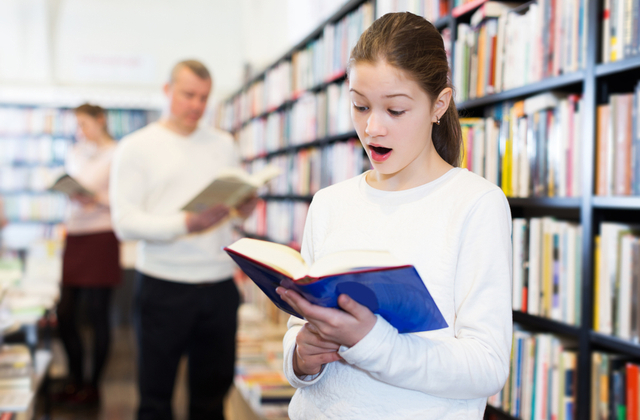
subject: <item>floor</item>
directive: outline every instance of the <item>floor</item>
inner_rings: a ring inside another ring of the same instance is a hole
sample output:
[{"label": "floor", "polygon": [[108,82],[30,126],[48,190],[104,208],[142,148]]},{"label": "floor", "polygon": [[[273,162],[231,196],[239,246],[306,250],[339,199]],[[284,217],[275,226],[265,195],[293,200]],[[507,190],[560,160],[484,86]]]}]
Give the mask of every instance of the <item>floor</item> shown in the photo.
[{"label": "floor", "polygon": [[[128,327],[118,327],[113,331],[111,352],[105,370],[103,382],[101,386],[101,396],[102,400],[99,409],[86,409],[53,405],[50,419],[58,420],[134,420],[138,397],[135,377],[136,373],[135,360],[135,344],[132,329]],[[187,420],[186,411],[186,400],[187,402],[185,364],[182,363],[179,373],[174,398],[174,420]],[[52,381],[51,389],[55,389],[60,382],[54,378],[63,376],[66,370],[63,352],[60,343],[54,339],[52,346],[54,357],[51,369]],[[44,413],[44,396],[40,394],[37,406],[35,419],[45,419]]]}]

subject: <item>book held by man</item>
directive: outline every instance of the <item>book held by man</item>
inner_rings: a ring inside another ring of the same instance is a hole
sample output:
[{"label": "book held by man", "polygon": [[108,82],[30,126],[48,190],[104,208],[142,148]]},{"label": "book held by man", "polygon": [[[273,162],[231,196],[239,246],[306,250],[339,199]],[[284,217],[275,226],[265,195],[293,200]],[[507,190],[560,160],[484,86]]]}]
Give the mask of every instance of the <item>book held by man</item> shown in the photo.
[{"label": "book held by man", "polygon": [[74,178],[67,174],[64,174],[57,179],[49,189],[56,191],[61,192],[70,196],[78,195],[93,196],[93,193],[87,189],[82,185]]},{"label": "book held by man", "polygon": [[267,165],[261,170],[253,174],[249,174],[241,168],[231,168],[223,170],[216,178],[195,197],[181,209],[181,210],[196,212],[200,212],[212,206],[219,204],[223,204],[232,209],[253,195],[261,187],[280,174],[280,168],[271,165]]},{"label": "book held by man", "polygon": [[337,298],[341,294],[346,294],[358,302],[366,306],[373,312],[382,316],[401,333],[428,331],[444,328],[448,326],[436,304],[413,265],[404,264],[386,251],[344,251],[328,255],[316,261],[309,268],[298,252],[284,245],[248,238],[242,238],[224,249],[245,273],[280,309],[299,318],[304,318],[276,294],[275,289],[280,286],[296,291],[312,303],[320,306],[338,308]]}]

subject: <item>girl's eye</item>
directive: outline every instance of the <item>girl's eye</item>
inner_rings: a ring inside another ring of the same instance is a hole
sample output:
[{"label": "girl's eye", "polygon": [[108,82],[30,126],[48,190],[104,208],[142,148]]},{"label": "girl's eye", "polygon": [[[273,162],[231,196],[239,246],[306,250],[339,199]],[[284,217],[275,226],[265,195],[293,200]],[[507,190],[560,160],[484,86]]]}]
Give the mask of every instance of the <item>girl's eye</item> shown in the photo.
[{"label": "girl's eye", "polygon": [[369,109],[367,108],[369,107],[362,106],[358,106],[355,104],[353,104],[354,108],[359,112],[364,112]]},{"label": "girl's eye", "polygon": [[391,115],[395,116],[399,116],[405,113],[405,111],[398,111],[389,109],[388,111]]}]

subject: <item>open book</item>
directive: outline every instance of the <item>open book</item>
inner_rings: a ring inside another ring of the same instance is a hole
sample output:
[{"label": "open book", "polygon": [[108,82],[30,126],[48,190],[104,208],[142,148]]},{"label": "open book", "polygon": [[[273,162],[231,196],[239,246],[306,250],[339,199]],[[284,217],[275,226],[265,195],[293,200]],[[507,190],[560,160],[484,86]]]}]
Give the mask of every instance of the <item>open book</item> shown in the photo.
[{"label": "open book", "polygon": [[318,260],[309,268],[298,252],[286,246],[270,242],[246,238],[242,238],[224,249],[245,273],[280,309],[299,318],[303,318],[274,291],[279,285],[299,293],[312,303],[326,307],[338,308],[337,299],[340,294],[346,294],[367,307],[373,312],[379,314],[402,333],[434,330],[447,327],[447,323],[413,265],[403,264],[386,251],[345,251],[328,255]]},{"label": "open book", "polygon": [[206,187],[201,192],[182,208],[182,210],[196,212],[200,212],[214,205],[220,204],[224,204],[232,209],[247,199],[266,183],[280,174],[280,169],[274,166],[268,165],[260,171],[252,175],[249,174],[240,168],[231,168],[224,170]]},{"label": "open book", "polygon": [[64,174],[58,178],[50,188],[52,190],[61,192],[66,194],[70,196],[75,195],[80,195],[93,196],[93,193],[80,184],[80,183],[68,174]]}]

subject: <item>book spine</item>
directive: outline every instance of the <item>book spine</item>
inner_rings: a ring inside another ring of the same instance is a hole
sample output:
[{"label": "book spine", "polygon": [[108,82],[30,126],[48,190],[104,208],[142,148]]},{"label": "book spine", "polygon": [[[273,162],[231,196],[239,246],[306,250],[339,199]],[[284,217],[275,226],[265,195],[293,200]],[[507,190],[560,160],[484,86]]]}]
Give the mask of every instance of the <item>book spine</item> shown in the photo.
[{"label": "book spine", "polygon": [[616,0],[605,0],[604,2],[602,18],[602,55],[601,60],[603,63],[607,63],[611,61],[611,42],[612,44],[611,35],[611,2]]}]

